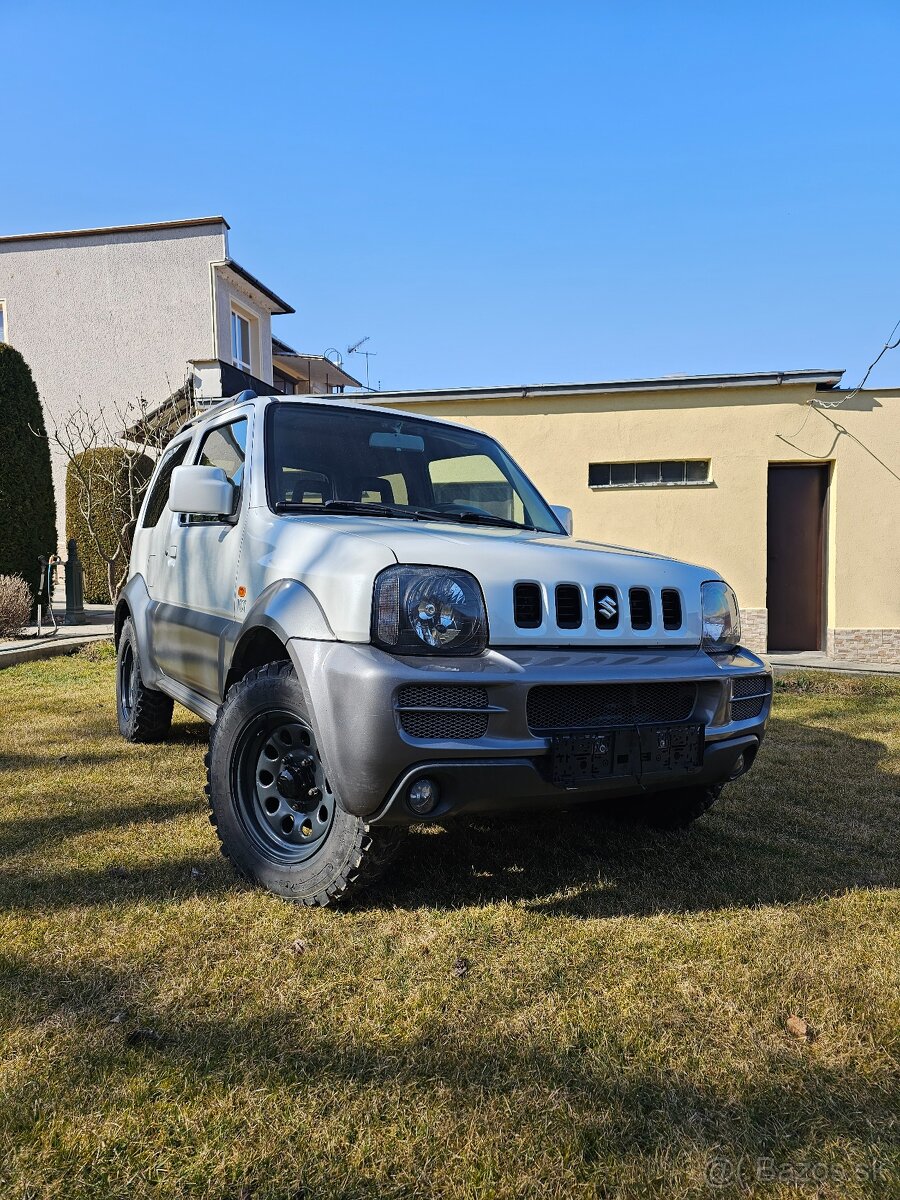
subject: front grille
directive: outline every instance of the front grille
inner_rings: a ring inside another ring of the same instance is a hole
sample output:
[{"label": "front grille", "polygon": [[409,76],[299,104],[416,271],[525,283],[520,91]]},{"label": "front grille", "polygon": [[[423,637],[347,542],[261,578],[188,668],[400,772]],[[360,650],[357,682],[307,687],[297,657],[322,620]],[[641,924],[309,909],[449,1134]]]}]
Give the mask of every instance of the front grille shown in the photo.
[{"label": "front grille", "polygon": [[688,720],[693,712],[697,696],[697,687],[694,683],[668,682],[664,683],[564,685],[544,685],[533,687],[529,692],[527,702],[527,719],[531,733],[544,735],[559,731],[598,729],[636,724],[661,724]]},{"label": "front grille", "polygon": [[645,630],[650,628],[652,623],[652,615],[650,595],[646,588],[636,587],[629,590],[631,625],[634,630]]},{"label": "front grille", "polygon": [[542,604],[541,589],[537,583],[517,583],[514,589],[514,616],[515,624],[521,628],[538,628],[542,622]]},{"label": "front grille", "polygon": [[619,603],[616,589],[609,585],[599,585],[594,588],[593,597],[594,605],[595,623],[598,629],[610,630],[617,627],[619,620]]},{"label": "front grille", "polygon": [[582,605],[580,589],[576,585],[566,584],[559,584],[556,589],[556,619],[558,627],[562,629],[575,629],[580,627],[582,623]]},{"label": "front grille", "polygon": [[680,593],[673,589],[663,589],[661,593],[663,623],[665,630],[676,630],[681,628],[683,619]]},{"label": "front grille", "polygon": [[731,717],[734,722],[758,717],[771,693],[771,678],[767,675],[754,675],[735,678],[732,683],[732,692]]},{"label": "front grille", "polygon": [[470,740],[482,737],[487,733],[488,719],[488,695],[486,689],[478,686],[445,684],[447,685],[408,685],[401,688],[397,696],[397,706],[401,727],[409,736],[429,740]]}]

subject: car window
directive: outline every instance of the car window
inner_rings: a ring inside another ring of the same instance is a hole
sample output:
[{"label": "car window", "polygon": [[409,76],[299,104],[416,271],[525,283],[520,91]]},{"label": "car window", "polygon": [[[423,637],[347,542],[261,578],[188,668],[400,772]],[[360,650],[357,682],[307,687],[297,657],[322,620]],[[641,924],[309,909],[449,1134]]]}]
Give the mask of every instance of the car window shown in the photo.
[{"label": "car window", "polygon": [[216,467],[223,469],[230,482],[239,488],[242,483],[245,459],[248,422],[245,417],[230,423],[214,428],[205,436],[201,444],[196,465]]},{"label": "car window", "polygon": [[435,501],[461,508],[479,509],[504,518],[519,521],[524,520],[524,507],[506,475],[501,470],[497,463],[485,455],[469,454],[467,455],[433,459],[429,464],[429,473]]},{"label": "car window", "polygon": [[167,453],[164,457],[158,474],[152,486],[142,522],[142,528],[155,527],[166,509],[173,470],[183,463],[190,441],[187,440]]},{"label": "car window", "polygon": [[438,509],[452,520],[479,515],[559,534],[563,529],[542,497],[498,444],[485,435],[464,427],[372,411],[302,402],[273,402],[266,412],[266,483],[268,503],[277,511],[314,511],[334,500],[363,514],[369,504],[377,515],[384,506],[399,516],[404,509]]},{"label": "car window", "polygon": [[[240,491],[243,482],[248,424],[247,418],[241,418],[232,422],[211,429],[202,440],[196,460],[196,465],[219,468],[224,471],[229,481]],[[186,524],[203,524],[220,523],[220,518],[194,514],[185,517]]]}]

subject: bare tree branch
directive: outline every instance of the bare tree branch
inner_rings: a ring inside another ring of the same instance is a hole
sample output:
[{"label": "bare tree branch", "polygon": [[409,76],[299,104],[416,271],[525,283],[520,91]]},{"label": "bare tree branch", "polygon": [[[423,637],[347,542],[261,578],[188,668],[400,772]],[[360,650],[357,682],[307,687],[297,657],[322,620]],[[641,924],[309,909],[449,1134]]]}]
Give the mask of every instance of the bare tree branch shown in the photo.
[{"label": "bare tree branch", "polygon": [[[191,378],[187,376],[181,388],[171,394],[165,404],[153,409],[142,395],[132,402],[118,401],[98,413],[88,409],[80,395],[76,406],[58,422],[48,411],[49,434],[43,435],[63,455],[78,484],[75,490],[79,511],[97,557],[106,565],[107,587],[112,603],[125,581],[135,529],[149,481],[147,459],[154,463],[177,428],[196,411]],[[107,506],[113,502],[112,520]]]}]

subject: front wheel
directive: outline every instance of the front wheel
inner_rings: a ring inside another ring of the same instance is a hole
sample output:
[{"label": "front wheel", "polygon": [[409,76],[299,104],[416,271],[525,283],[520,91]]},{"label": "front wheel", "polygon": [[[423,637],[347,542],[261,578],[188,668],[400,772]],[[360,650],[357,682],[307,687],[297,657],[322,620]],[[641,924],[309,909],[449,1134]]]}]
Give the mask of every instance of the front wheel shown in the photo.
[{"label": "front wheel", "polygon": [[337,800],[321,757],[301,688],[289,662],[277,662],[254,669],[230,689],[211,732],[207,764],[210,819],[216,829],[222,849],[240,875],[279,896],[312,906],[333,904],[372,883],[390,863],[401,843],[405,829],[371,830],[363,819],[350,815]]}]

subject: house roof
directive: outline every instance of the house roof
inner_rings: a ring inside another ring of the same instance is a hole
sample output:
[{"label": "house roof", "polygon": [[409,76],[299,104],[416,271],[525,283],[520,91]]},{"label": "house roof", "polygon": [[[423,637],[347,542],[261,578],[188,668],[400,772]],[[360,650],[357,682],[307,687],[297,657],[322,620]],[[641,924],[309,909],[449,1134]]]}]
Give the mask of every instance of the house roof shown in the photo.
[{"label": "house roof", "polygon": [[158,222],[58,231],[5,235],[0,236],[0,243],[43,240],[62,239],[77,237],[92,237],[102,235],[150,231],[161,231],[212,225],[224,225],[226,229],[230,228],[225,218],[219,215]]},{"label": "house roof", "polygon": [[296,310],[253,275],[234,260],[230,258],[214,265],[230,270],[263,295],[275,306],[274,311],[280,315],[285,314],[293,314]]},{"label": "house roof", "polygon": [[700,375],[679,375],[612,381],[543,384],[368,392],[365,397],[383,401],[433,403],[511,398],[568,396],[585,394],[772,386],[803,383],[814,386],[818,390],[830,390],[840,384],[844,370],[804,369],[800,370]]}]

